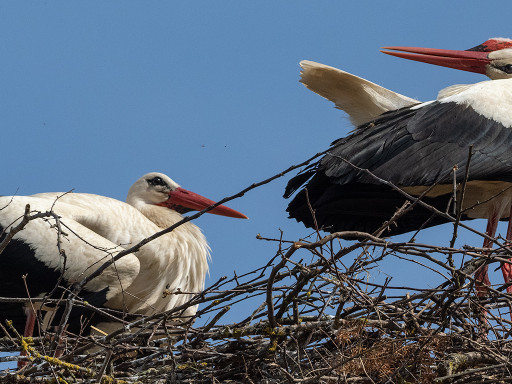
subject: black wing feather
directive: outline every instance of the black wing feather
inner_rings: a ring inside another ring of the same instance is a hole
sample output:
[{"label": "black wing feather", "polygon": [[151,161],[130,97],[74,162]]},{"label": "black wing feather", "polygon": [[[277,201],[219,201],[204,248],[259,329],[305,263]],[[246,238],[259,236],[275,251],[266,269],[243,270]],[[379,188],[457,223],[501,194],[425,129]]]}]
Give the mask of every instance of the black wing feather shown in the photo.
[{"label": "black wing feather", "polygon": [[[0,280],[2,284],[2,296],[17,298],[36,297],[54,291],[53,296],[47,298],[56,299],[64,298],[68,296],[64,289],[71,285],[66,280],[61,281],[62,287],[55,288],[61,274],[60,270],[49,267],[35,256],[36,251],[24,241],[19,239],[12,239],[0,255]],[[4,325],[6,320],[11,320],[19,333],[23,334],[26,320],[26,316],[21,303],[0,303],[0,320]],[[91,317],[94,313],[91,309],[75,306],[70,315],[68,323],[68,331],[78,334],[81,329],[81,324],[84,319]],[[95,292],[84,288],[80,293],[80,297],[94,306],[102,307],[107,300],[108,288]],[[58,325],[65,306],[61,306],[51,325]],[[36,326],[35,335],[39,335],[39,330]],[[5,238],[5,234],[0,236],[0,242]],[[103,320],[97,316],[96,323]],[[0,235],[5,229],[0,226]],[[48,308],[53,306],[47,303]]]},{"label": "black wing feather", "polygon": [[[392,216],[395,211],[406,200],[403,196],[391,188],[384,185],[366,172],[357,170],[343,158],[360,168],[369,170],[375,175],[400,187],[413,186],[428,186],[438,183],[451,183],[454,177],[450,172],[455,165],[459,168],[456,174],[457,182],[463,181],[468,157],[468,148],[474,146],[470,166],[469,180],[490,180],[512,182],[512,130],[499,122],[480,115],[470,105],[436,101],[417,108],[406,108],[384,114],[378,119],[365,125],[349,136],[333,142],[330,152],[308,170],[307,177],[300,175],[289,181],[295,191],[308,180],[304,188],[308,190],[309,202],[315,211],[316,222],[329,231],[348,230],[373,231]],[[393,229],[390,234],[407,232],[419,228],[432,216],[430,212],[418,206]],[[303,222],[310,228],[313,224],[305,193],[302,189],[291,202],[287,210],[291,217]],[[449,195],[436,198],[426,198],[426,202],[444,211],[448,203]],[[439,225],[444,219],[434,218],[426,226]],[[310,179],[313,169],[315,175]]]}]

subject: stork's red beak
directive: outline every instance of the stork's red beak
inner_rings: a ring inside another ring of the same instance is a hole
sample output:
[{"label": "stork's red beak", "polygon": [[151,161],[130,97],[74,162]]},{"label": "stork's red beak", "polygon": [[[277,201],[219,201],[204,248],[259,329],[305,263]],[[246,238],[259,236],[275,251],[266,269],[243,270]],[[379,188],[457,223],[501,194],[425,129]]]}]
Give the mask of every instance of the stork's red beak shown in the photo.
[{"label": "stork's red beak", "polygon": [[[192,210],[200,211],[216,203],[215,202],[195,193],[179,187],[169,193],[169,197],[166,201],[157,205],[169,207],[170,208],[182,213]],[[224,205],[220,205],[207,212],[209,213],[236,218],[248,219],[248,217],[243,214]]]},{"label": "stork's red beak", "polygon": [[398,57],[451,68],[483,74],[486,74],[486,67],[490,62],[488,56],[489,52],[473,51],[468,50],[462,51],[412,47],[383,47],[383,49],[387,49],[395,51],[402,51],[404,52],[381,51],[381,52]]}]

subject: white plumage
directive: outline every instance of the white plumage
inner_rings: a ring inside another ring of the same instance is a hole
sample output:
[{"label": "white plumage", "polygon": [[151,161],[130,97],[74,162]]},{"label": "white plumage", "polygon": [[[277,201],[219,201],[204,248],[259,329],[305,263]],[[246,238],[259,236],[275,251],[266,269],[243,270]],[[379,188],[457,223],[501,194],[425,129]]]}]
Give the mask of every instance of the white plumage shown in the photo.
[{"label": "white plumage", "polygon": [[301,82],[309,89],[334,103],[338,109],[345,111],[348,115],[351,122],[355,127],[373,120],[383,113],[419,103],[419,101],[389,90],[381,86],[362,78],[339,69],[312,61],[305,60],[300,62],[301,70]]}]

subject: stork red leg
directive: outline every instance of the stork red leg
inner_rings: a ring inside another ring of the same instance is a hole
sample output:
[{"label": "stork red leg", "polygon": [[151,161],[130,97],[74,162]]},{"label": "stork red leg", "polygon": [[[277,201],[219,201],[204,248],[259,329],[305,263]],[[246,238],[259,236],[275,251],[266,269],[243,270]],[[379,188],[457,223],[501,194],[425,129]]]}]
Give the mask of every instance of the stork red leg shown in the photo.
[{"label": "stork red leg", "polygon": [[[503,263],[501,267],[502,273],[504,278],[505,284],[509,283],[512,279],[512,264],[508,263]],[[506,244],[509,248],[512,244],[512,205],[511,207],[509,215],[509,220],[506,238]],[[506,288],[507,293],[512,293],[512,285]],[[510,307],[510,315],[512,321],[512,307]],[[512,261],[512,258],[509,258],[509,261]]]},{"label": "stork red leg", "polygon": [[[32,337],[33,335],[34,328],[35,326],[36,314],[34,310],[30,308],[25,308],[25,312],[26,316],[27,317],[23,336],[26,337]],[[27,362],[23,361],[18,361],[17,367],[20,369],[27,365]],[[24,350],[20,351],[20,356],[27,356],[27,352]]]},{"label": "stork red leg", "polygon": [[[487,286],[490,286],[490,281],[488,275],[488,265],[484,265],[475,272],[475,282],[476,292],[478,297],[483,297],[487,294],[488,290]],[[494,209],[492,214],[488,220],[486,231],[486,233],[489,237],[494,238],[499,220],[498,213]],[[492,246],[492,242],[489,238],[484,239],[483,248],[489,248]]]}]

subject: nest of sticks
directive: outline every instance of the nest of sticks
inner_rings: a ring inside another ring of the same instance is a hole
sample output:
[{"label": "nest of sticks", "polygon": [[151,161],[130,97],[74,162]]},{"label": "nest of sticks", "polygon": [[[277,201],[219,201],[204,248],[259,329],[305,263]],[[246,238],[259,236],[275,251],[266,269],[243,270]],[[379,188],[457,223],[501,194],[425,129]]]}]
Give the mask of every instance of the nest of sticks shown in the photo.
[{"label": "nest of sticks", "polygon": [[[486,298],[475,297],[473,273],[482,263],[501,263],[509,257],[505,247],[483,256],[482,249],[468,248],[459,249],[414,243],[394,243],[365,233],[340,232],[312,241],[259,238],[263,241],[274,241],[278,251],[265,266],[245,274],[223,278],[197,295],[185,306],[127,323],[123,330],[104,336],[81,336],[62,332],[56,344],[56,334],[27,340],[5,324],[1,326],[4,336],[0,341],[2,351],[13,352],[25,349],[31,363],[19,371],[3,374],[4,383],[214,383],[218,382],[307,383],[400,383],[409,382],[428,383],[511,382],[511,358],[509,297],[504,291],[505,286],[490,288]],[[437,275],[438,285],[429,288],[394,286],[392,277],[374,278],[385,259],[392,259],[395,268],[397,263],[413,263],[420,273]],[[196,317],[177,325],[175,320],[188,306],[200,305]],[[236,307],[251,308],[238,322],[227,323],[223,320],[230,311],[239,311]],[[2,361],[16,360],[19,356],[3,356]],[[88,305],[75,298],[74,306]],[[358,241],[343,241],[357,236]],[[465,260],[455,268],[456,260]]]},{"label": "nest of sticks", "polygon": [[[304,239],[286,240],[283,232],[279,238],[257,237],[262,241],[275,243],[275,251],[266,264],[255,270],[221,278],[186,304],[163,313],[132,319],[112,313],[125,327],[108,335],[87,336],[70,334],[63,327],[37,338],[23,338],[8,323],[0,325],[3,335],[0,339],[3,362],[18,361],[18,351],[25,350],[28,363],[23,369],[3,371],[1,383],[370,383],[487,383],[512,382],[510,300],[505,285],[488,287],[485,297],[475,295],[474,272],[483,264],[498,267],[512,256],[512,252],[502,240],[496,238],[494,250],[453,246],[460,223],[455,216],[453,238],[448,246],[421,244],[413,240],[399,243],[384,239],[377,234],[341,232],[323,236],[317,230]],[[72,290],[61,304],[67,307],[86,306],[92,310],[105,311],[80,300],[79,290]],[[423,277],[410,284],[395,283],[402,268]],[[221,201],[221,204],[287,173],[303,163]],[[194,318],[178,321],[188,306],[200,306]],[[386,225],[391,225],[407,207],[403,206]],[[11,298],[0,298],[0,302],[17,301]],[[164,294],[183,294],[187,292],[167,292]],[[428,280],[428,286],[418,286]]]}]

